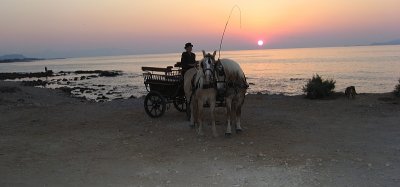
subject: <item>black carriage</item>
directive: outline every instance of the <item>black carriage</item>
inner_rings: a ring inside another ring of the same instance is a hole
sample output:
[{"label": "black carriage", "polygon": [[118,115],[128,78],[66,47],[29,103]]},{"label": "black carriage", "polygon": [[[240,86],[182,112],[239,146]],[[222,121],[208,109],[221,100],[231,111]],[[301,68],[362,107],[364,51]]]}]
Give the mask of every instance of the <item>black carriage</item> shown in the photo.
[{"label": "black carriage", "polygon": [[186,101],[183,86],[183,77],[180,69],[175,69],[171,66],[165,68],[153,67],[142,67],[145,87],[148,92],[144,100],[144,107],[146,112],[150,117],[154,118],[159,117],[163,115],[168,108],[169,110],[171,103],[179,112],[185,112],[187,107],[186,106]]}]

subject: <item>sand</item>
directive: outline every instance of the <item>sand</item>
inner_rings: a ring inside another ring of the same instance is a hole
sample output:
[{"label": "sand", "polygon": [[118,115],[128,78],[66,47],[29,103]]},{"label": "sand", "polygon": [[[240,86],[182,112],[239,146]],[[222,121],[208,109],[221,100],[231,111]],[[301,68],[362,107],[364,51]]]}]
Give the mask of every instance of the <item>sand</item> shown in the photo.
[{"label": "sand", "polygon": [[197,136],[194,130],[190,128],[184,114],[171,107],[161,118],[153,119],[146,115],[143,106],[143,99],[118,100],[102,103],[91,102],[70,97],[58,90],[54,90],[20,86],[17,82],[8,82],[0,81],[0,186],[397,186],[400,182],[400,99],[394,97],[390,94],[360,94],[354,101],[343,98],[328,100],[308,100],[300,96],[289,97],[285,96],[247,95],[243,109],[242,124],[244,132],[228,138],[224,136],[224,108],[217,108],[217,127],[220,137],[213,139],[210,125],[206,126],[204,138]]}]

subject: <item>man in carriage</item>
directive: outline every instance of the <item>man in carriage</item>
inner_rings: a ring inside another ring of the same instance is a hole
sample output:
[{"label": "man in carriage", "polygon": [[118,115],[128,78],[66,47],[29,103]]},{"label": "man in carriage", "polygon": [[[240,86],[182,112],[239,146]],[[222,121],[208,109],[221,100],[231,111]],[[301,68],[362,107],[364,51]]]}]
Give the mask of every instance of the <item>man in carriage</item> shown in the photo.
[{"label": "man in carriage", "polygon": [[196,66],[197,62],[196,61],[196,56],[192,51],[192,47],[194,46],[190,43],[186,43],[184,48],[186,51],[182,53],[181,58],[182,75],[184,75],[186,71]]}]

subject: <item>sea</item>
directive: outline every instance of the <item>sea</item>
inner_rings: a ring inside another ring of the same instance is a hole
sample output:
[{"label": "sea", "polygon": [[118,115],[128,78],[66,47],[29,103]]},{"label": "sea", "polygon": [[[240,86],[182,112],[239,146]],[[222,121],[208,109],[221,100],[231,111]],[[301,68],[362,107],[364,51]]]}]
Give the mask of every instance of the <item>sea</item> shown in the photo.
[{"label": "sea", "polygon": [[[390,46],[362,46],[340,47],[314,48],[246,50],[236,51],[221,51],[221,58],[229,58],[238,62],[244,71],[250,86],[247,93],[254,94],[274,94],[294,96],[303,94],[302,88],[313,75],[318,74],[325,79],[332,79],[336,81],[335,91],[340,92],[349,86],[355,86],[358,93],[380,93],[393,91],[400,78],[400,44]],[[6,63],[0,63],[0,72],[41,72],[46,67],[55,72],[85,70],[121,70],[124,74],[114,77],[102,77],[73,81],[74,76],[82,75],[68,75],[68,84],[60,82],[47,87],[56,88],[61,86],[102,87],[98,93],[81,94],[89,99],[96,99],[96,97],[112,90],[114,95],[109,99],[116,98],[140,97],[148,93],[144,84],[141,67],[145,66],[152,67],[163,67],[172,66],[179,61],[181,52],[176,53],[117,56],[108,56],[84,58],[73,58],[28,62]],[[195,52],[199,61],[202,52]],[[76,96],[80,96],[78,91]]]}]

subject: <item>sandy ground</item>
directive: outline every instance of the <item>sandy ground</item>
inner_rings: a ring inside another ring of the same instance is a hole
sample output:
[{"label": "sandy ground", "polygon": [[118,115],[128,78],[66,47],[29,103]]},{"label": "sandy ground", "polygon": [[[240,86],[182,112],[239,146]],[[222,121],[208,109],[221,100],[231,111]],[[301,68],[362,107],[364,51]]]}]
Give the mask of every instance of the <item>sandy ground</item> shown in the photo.
[{"label": "sandy ground", "polygon": [[[213,138],[210,125],[205,128],[206,137],[198,137],[193,129],[189,128],[184,114],[171,107],[164,116],[158,119],[149,118],[144,112],[142,99],[119,100],[105,103],[95,103],[68,97],[61,91],[19,86],[17,83],[0,81],[0,186],[397,186],[400,182],[400,100],[388,94],[360,94],[354,101],[341,98],[330,100],[308,100],[301,97],[250,95],[246,97],[242,121],[244,132],[228,138],[224,137],[224,108],[219,108],[217,112],[218,122],[216,127],[221,137]],[[15,93],[9,93],[3,86],[18,87]]]}]

